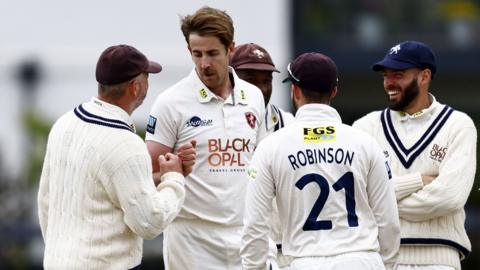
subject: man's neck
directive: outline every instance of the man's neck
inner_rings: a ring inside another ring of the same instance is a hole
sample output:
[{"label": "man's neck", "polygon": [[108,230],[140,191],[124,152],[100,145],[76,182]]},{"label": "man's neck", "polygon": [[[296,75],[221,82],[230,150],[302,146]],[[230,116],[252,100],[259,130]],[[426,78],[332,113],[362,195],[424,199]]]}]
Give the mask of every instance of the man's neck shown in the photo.
[{"label": "man's neck", "polygon": [[215,94],[220,97],[221,97],[225,100],[232,94],[234,85],[233,81],[233,77],[230,72],[229,74],[228,72],[228,76],[224,83],[219,86],[215,88],[211,88],[210,90]]}]

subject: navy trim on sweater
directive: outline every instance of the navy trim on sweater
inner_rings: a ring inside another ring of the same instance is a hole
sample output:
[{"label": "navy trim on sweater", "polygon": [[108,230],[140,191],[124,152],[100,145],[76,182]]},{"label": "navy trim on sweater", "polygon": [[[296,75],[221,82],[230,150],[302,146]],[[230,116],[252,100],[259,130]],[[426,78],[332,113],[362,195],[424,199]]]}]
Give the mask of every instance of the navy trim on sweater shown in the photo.
[{"label": "navy trim on sweater", "polygon": [[391,118],[391,112],[388,108],[384,110],[381,114],[381,122],[385,137],[397,156],[404,167],[408,169],[412,164],[415,160],[425,149],[432,141],[438,133],[448,119],[451,114],[454,110],[450,106],[445,105],[443,109],[433,122],[428,128],[422,136],[412,147],[408,149],[404,146],[399,137],[393,125]]},{"label": "navy trim on sweater", "polygon": [[82,105],[80,105],[74,109],[74,112],[77,117],[84,121],[88,123],[100,125],[112,128],[122,129],[130,131],[134,133],[135,133],[133,129],[127,124],[126,123],[119,120],[106,118],[90,113],[85,110]]},{"label": "navy trim on sweater", "polygon": [[461,245],[453,241],[445,239],[431,238],[401,238],[401,244],[408,244],[433,245],[443,245],[447,246],[452,247],[459,251],[463,257],[469,256],[470,252],[471,251]]}]

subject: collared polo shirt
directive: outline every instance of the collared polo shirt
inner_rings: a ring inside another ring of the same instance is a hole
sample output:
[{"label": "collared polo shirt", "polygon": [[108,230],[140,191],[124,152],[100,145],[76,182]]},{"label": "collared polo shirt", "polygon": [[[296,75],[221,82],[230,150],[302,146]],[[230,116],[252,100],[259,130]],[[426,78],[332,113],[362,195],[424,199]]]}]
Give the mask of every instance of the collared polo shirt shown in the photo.
[{"label": "collared polo shirt", "polygon": [[199,219],[227,225],[242,225],[247,177],[246,173],[252,155],[257,143],[257,134],[264,119],[265,112],[263,98],[260,90],[254,86],[238,78],[234,71],[229,69],[234,82],[233,93],[225,100],[212,92],[201,82],[194,68],[189,76],[183,79],[159,95],[156,100],[151,111],[147,129],[146,140],[154,141],[173,148],[175,153],[177,148],[193,139],[197,140],[197,159],[192,172],[186,179],[186,199],[179,217],[190,219]]}]

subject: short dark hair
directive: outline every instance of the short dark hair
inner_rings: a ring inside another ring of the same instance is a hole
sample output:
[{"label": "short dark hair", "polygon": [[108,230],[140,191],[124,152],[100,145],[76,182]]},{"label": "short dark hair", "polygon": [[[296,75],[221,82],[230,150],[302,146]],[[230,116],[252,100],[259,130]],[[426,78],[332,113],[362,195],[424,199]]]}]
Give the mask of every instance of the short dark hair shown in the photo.
[{"label": "short dark hair", "polygon": [[112,85],[103,85],[99,83],[98,86],[98,95],[106,97],[111,98],[115,100],[121,98],[125,93],[127,86],[128,85],[130,81],[126,81],[128,82],[123,82],[118,84]]},{"label": "short dark hair", "polygon": [[217,36],[226,49],[233,42],[234,32],[233,22],[230,16],[224,11],[206,6],[204,6],[198,10],[192,15],[187,15],[181,18],[181,29],[187,43],[189,45],[189,38],[190,34],[195,33],[201,36]]},{"label": "short dark hair", "polygon": [[331,94],[333,90],[334,89],[328,90],[321,90],[317,89],[303,88],[299,86],[303,95],[308,103],[329,103]]}]

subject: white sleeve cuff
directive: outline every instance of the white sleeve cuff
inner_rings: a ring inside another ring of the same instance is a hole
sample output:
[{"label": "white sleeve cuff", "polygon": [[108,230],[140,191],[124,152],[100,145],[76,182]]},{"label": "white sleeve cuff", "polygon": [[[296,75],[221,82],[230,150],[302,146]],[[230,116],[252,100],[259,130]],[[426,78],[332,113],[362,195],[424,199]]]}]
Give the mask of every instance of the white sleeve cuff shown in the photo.
[{"label": "white sleeve cuff", "polygon": [[184,176],[180,173],[176,172],[166,172],[168,173],[164,173],[161,177],[161,183],[157,186],[157,190],[159,191],[164,188],[168,186],[172,187],[173,188],[184,187],[185,180]]},{"label": "white sleeve cuff", "polygon": [[423,188],[423,183],[421,175],[419,172],[414,172],[416,173],[412,173],[400,176],[394,176],[393,181],[394,181],[396,197],[398,201]]}]

